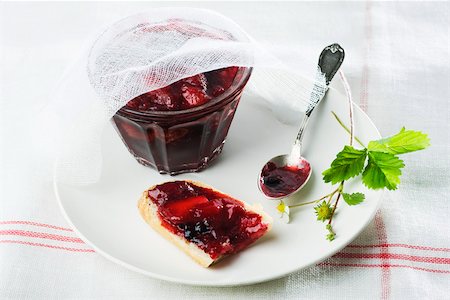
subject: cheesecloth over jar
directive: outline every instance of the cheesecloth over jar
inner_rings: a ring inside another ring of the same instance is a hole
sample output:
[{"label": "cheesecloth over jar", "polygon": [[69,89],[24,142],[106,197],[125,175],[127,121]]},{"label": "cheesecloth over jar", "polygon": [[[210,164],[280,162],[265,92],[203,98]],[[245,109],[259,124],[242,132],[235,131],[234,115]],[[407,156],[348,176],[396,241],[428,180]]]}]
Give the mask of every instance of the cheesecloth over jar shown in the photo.
[{"label": "cheesecloth over jar", "polygon": [[304,112],[308,105],[313,84],[312,80],[305,80],[305,73],[298,70],[308,70],[313,74],[316,69],[317,57],[303,57],[293,49],[279,45],[275,47],[260,44],[247,34],[242,28],[229,18],[210,10],[187,8],[161,8],[151,10],[119,20],[87,42],[87,47],[79,57],[69,68],[56,89],[50,102],[39,116],[36,126],[36,138],[48,165],[53,165],[54,177],[60,182],[76,185],[85,185],[98,182],[102,167],[102,159],[100,142],[103,129],[109,122],[112,116],[130,100],[142,94],[171,84],[181,79],[213,70],[232,66],[253,67],[253,72],[246,90],[257,95],[263,104],[268,106],[282,122],[296,121],[300,119],[299,113]]}]

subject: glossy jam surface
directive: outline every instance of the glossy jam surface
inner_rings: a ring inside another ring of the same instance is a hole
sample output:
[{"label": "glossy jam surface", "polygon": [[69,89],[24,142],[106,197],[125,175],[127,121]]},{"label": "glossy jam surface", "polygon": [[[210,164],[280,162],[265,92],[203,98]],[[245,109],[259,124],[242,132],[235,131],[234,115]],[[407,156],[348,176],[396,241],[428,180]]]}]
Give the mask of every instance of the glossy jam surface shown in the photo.
[{"label": "glossy jam surface", "polygon": [[141,95],[129,101],[126,105],[127,108],[138,111],[175,111],[189,109],[206,103],[225,92],[231,86],[239,67],[227,67],[229,68],[220,69],[200,74],[187,78],[182,79],[168,86]]},{"label": "glossy jam surface", "polygon": [[175,181],[158,185],[153,189],[148,191],[149,199],[158,206],[158,212],[164,227],[170,231],[194,243],[215,259],[223,255],[235,253],[243,249],[262,236],[268,229],[267,224],[263,224],[260,215],[246,210],[241,202],[226,195],[207,188],[201,187],[187,181]]},{"label": "glossy jam surface", "polygon": [[311,171],[310,165],[306,162],[301,167],[297,166],[284,166],[280,167],[275,164],[269,161],[263,168],[261,174],[260,185],[261,189],[267,196],[276,198],[285,196],[297,190],[307,179]]}]

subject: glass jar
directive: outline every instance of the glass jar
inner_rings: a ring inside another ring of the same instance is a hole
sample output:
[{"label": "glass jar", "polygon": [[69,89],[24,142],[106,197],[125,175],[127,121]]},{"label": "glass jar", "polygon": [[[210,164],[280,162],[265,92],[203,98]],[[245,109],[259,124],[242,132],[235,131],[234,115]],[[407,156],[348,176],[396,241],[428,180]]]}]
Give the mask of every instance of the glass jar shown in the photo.
[{"label": "glass jar", "polygon": [[181,173],[198,171],[204,168],[221,153],[223,147],[243,90],[250,76],[252,69],[240,67],[230,87],[223,93],[202,105],[180,111],[138,111],[123,107],[111,118],[118,133],[130,152],[136,159],[141,164],[155,168],[161,173],[167,173],[173,175]]}]

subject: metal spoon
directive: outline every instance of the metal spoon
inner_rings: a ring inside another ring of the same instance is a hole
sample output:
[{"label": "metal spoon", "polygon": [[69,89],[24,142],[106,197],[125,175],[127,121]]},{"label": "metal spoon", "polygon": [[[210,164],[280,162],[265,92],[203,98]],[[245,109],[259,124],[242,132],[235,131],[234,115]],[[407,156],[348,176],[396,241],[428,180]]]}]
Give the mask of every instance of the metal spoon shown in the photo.
[{"label": "metal spoon", "polygon": [[265,167],[270,163],[272,163],[278,168],[293,168],[297,169],[299,173],[303,173],[303,177],[304,181],[296,188],[286,194],[278,195],[268,195],[261,186],[265,185],[263,173],[264,169],[260,172],[258,180],[258,186],[265,196],[270,199],[277,200],[288,196],[300,190],[305,186],[312,174],[312,169],[309,162],[305,158],[301,156],[302,140],[311,115],[314,109],[324,97],[328,89],[329,84],[341,65],[345,56],[344,49],[338,44],[333,44],[324,48],[319,57],[317,74],[311,95],[309,105],[306,111],[290,154],[280,155],[275,157],[268,161]]}]

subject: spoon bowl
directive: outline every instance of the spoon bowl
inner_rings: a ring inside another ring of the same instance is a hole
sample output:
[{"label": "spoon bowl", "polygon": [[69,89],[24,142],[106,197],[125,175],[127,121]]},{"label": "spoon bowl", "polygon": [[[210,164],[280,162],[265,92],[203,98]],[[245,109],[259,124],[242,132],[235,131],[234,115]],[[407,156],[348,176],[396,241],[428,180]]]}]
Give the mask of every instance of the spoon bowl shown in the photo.
[{"label": "spoon bowl", "polygon": [[[310,178],[312,173],[312,169],[311,165],[304,157],[300,157],[293,165],[291,161],[291,157],[289,154],[285,154],[274,157],[268,161],[259,174],[258,179],[258,187],[268,200],[280,200],[289,196],[299,191],[306,185]],[[286,176],[279,176],[281,172],[279,172],[271,177],[265,170],[270,169],[265,166],[273,166],[276,168],[271,170],[273,174],[273,170],[283,170],[282,175],[288,175],[287,179],[291,178],[290,182],[279,182],[286,180]],[[290,187],[286,188],[289,183],[291,183]],[[269,178],[273,178],[271,183]],[[278,189],[278,192],[274,191]]]}]

